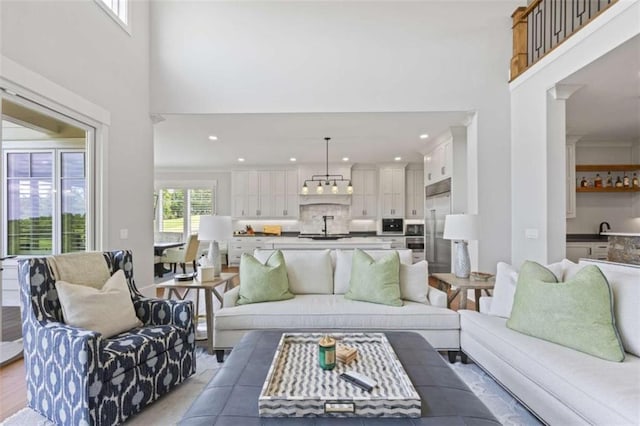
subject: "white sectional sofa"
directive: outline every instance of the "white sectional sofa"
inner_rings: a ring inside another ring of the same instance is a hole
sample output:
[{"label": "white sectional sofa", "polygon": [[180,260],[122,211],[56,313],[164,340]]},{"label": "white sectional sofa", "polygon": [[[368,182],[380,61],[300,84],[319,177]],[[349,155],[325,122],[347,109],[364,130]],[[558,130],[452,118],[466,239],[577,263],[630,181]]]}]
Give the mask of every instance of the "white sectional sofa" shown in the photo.
[{"label": "white sectional sofa", "polygon": [[[459,311],[461,323],[461,350],[499,382],[542,420],[551,425],[576,425],[580,424],[609,425],[640,425],[640,268],[602,262],[581,260],[579,265],[594,264],[601,268],[613,289],[616,325],[625,351],[625,360],[621,363],[608,361],[562,346],[516,332],[506,327],[507,318],[491,314],[491,298],[481,298],[480,303],[481,312]],[[577,270],[574,263],[562,272],[564,281]]]},{"label": "white sectional sofa", "polygon": [[[287,268],[290,291],[296,296],[288,300],[241,305],[237,305],[239,286],[225,293],[223,307],[216,312],[214,320],[214,346],[220,360],[223,350],[231,348],[250,330],[284,329],[299,330],[389,330],[416,331],[425,337],[435,349],[454,352],[459,350],[459,317],[457,313],[447,308],[447,293],[427,287],[426,267],[421,277],[413,277],[421,280],[428,289],[426,303],[403,300],[403,306],[397,307],[345,299],[344,294],[349,288],[352,250],[282,250]],[[398,250],[401,263],[411,265],[411,250]],[[255,250],[254,256],[264,262],[274,250]],[[374,258],[384,255],[389,250],[364,250]],[[408,277],[404,276],[401,269],[401,286]]]}]

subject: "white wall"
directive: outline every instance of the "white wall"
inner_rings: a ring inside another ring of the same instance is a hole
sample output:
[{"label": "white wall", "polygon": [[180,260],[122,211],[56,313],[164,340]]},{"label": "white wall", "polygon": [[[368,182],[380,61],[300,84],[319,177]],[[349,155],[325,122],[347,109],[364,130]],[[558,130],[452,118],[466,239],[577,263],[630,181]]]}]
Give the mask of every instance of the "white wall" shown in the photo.
[{"label": "white wall", "polygon": [[[609,223],[613,230],[620,232],[640,232],[640,221],[634,219],[635,215],[633,203],[638,197],[639,193],[576,193],[576,218],[566,220],[567,233],[576,234],[592,234],[598,232],[600,222],[605,221]],[[585,143],[577,142],[576,147],[576,164],[623,164],[636,163],[632,160],[634,153],[634,146],[629,142],[604,141],[596,143]],[[593,178],[596,173],[578,172],[575,177],[579,181],[582,177]],[[613,181],[615,182],[617,176],[623,177],[621,172],[612,172]],[[606,180],[607,172],[604,172],[599,175]]]},{"label": "white wall", "polygon": [[471,111],[478,114],[474,130],[477,137],[477,171],[477,192],[467,195],[477,201],[481,224],[479,269],[493,271],[497,261],[509,256],[511,244],[510,229],[510,155],[508,69],[511,53],[511,14],[522,1],[496,1],[358,2],[226,2],[162,1],[151,4],[152,27],[151,61],[152,111],[158,113],[190,113],[432,111]]},{"label": "white wall", "polygon": [[[564,162],[549,161],[548,155],[550,150],[564,156],[564,140],[560,148],[549,145],[549,127],[556,124],[548,122],[548,90],[584,66],[640,33],[640,2],[636,0],[622,0],[611,7],[594,21],[581,30],[511,83],[511,119],[512,239],[512,262],[517,265],[528,259],[544,262],[556,261],[564,251],[565,239],[564,180],[558,180],[558,185],[551,185],[548,179],[564,176]],[[528,229],[538,230],[539,238],[527,239],[524,231]],[[562,204],[556,204],[560,199]]]},{"label": "white wall", "polygon": [[[1,1],[0,6],[2,19],[0,33],[2,55],[77,96],[106,110],[110,115],[106,148],[104,177],[107,182],[107,191],[105,195],[103,249],[131,248],[134,253],[136,282],[140,288],[153,282],[153,232],[152,227],[153,195],[153,149],[151,124],[149,114],[149,7],[146,1],[132,1],[132,35],[127,34],[93,1]],[[128,239],[120,240],[120,229],[128,229]]]}]

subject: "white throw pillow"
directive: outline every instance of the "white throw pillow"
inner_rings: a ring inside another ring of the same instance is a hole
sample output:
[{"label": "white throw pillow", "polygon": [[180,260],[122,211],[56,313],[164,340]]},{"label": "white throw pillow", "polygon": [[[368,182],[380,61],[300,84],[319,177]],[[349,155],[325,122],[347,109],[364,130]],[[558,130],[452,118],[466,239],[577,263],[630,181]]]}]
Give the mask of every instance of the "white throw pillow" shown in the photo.
[{"label": "white throw pillow", "polygon": [[495,283],[493,291],[489,314],[495,316],[509,318],[511,313],[518,275],[518,271],[511,265],[504,262],[499,262],[497,265],[497,269]]},{"label": "white throw pillow", "polygon": [[427,282],[427,275],[428,263],[423,260],[412,265],[400,264],[400,286],[401,298],[405,300],[412,301],[420,303],[429,304],[427,297],[429,289]]},{"label": "white throw pillow", "polygon": [[123,270],[119,270],[109,278],[102,288],[98,289],[84,285],[68,283],[64,281],[57,281],[55,284],[62,309],[65,323],[69,325],[86,329],[101,333],[103,338],[107,338],[143,325],[137,317]]},{"label": "white throw pillow", "polygon": [[613,295],[613,302],[616,325],[618,331],[625,351],[636,356],[640,356],[640,332],[637,331],[640,324],[640,310],[637,305],[640,301],[640,268],[587,260],[585,261],[581,260],[578,266],[583,267],[587,265],[595,265],[599,267],[605,276],[610,285]]},{"label": "white throw pillow", "polygon": [[[495,283],[493,291],[489,314],[490,315],[506,318],[510,318],[518,277],[518,270],[511,265],[504,262],[498,262]],[[580,268],[577,264],[565,259],[565,260],[545,266],[555,275],[558,281],[564,281],[568,272],[573,276]]]}]

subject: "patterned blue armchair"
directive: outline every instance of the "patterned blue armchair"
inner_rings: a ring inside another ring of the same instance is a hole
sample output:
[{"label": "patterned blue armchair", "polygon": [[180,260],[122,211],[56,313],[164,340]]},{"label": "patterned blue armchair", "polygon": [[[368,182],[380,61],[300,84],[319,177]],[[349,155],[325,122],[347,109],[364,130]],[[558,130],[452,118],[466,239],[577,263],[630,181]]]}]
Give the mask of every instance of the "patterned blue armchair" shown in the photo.
[{"label": "patterned blue armchair", "polygon": [[99,333],[63,324],[62,310],[55,289],[53,276],[47,258],[33,258],[19,261],[25,366],[27,378],[27,394],[28,406],[58,424],[89,425],[108,425],[121,423],[150,403],[195,373],[195,335],[191,302],[144,298],[137,290],[133,277],[132,255],[130,251],[103,252],[111,275],[121,268],[125,273],[136,312],[143,326],[106,339]]}]

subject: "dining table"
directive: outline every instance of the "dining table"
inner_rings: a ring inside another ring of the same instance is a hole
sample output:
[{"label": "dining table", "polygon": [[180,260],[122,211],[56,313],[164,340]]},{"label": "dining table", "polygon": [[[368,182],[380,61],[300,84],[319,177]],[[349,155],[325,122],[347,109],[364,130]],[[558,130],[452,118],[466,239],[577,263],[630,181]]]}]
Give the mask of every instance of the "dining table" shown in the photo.
[{"label": "dining table", "polygon": [[[162,256],[165,249],[180,247],[184,246],[185,242],[154,242],[154,256]],[[154,270],[155,276],[162,277],[165,272],[169,272],[170,270],[165,269],[163,263],[159,261],[154,264]]]}]

